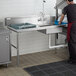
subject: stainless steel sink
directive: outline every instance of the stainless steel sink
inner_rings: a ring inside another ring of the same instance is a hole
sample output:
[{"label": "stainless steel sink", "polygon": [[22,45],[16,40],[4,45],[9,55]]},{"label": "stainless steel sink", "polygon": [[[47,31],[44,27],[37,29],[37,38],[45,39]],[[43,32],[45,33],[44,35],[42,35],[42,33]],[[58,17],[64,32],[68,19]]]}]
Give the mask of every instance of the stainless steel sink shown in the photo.
[{"label": "stainless steel sink", "polygon": [[55,17],[56,16],[52,16],[48,17],[45,17],[44,21],[39,21],[36,23],[38,27],[42,27],[49,26],[53,26],[54,25]]}]

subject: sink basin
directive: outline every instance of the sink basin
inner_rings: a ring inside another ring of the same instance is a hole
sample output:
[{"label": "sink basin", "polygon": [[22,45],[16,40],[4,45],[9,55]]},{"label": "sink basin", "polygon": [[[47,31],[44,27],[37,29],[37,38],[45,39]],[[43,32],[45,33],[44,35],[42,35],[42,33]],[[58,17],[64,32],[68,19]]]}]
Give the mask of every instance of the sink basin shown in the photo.
[{"label": "sink basin", "polygon": [[51,26],[52,25],[40,25],[39,27]]},{"label": "sink basin", "polygon": [[40,25],[37,25],[37,27],[43,27],[50,26],[52,25],[46,24],[42,25],[44,24]]},{"label": "sink basin", "polygon": [[[58,27],[54,25],[50,25],[52,26],[48,25],[46,26],[51,26],[47,28],[42,30],[40,30],[38,31],[45,34],[49,34],[60,33],[62,32],[62,27]],[[43,27],[43,26],[42,25],[42,27]]]}]

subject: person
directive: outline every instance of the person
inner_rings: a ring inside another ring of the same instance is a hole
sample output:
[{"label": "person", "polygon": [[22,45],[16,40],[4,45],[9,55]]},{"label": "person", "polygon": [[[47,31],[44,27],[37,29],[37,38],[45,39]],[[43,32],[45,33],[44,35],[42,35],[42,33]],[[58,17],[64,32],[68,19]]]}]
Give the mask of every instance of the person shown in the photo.
[{"label": "person", "polygon": [[67,6],[63,8],[61,17],[59,23],[60,25],[63,20],[65,15],[67,15],[68,24],[67,31],[67,36],[68,46],[70,57],[69,56],[69,61],[73,63],[76,63],[76,5],[73,0],[66,0],[66,1],[68,5]]}]

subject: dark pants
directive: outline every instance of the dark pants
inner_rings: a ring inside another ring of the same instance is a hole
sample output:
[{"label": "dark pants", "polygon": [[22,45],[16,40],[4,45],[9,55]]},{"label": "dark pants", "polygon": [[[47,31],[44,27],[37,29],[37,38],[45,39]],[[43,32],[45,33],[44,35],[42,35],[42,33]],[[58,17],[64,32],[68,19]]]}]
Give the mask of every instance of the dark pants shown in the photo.
[{"label": "dark pants", "polygon": [[76,62],[76,43],[68,42],[68,46],[69,50],[70,58],[71,61]]},{"label": "dark pants", "polygon": [[71,29],[70,35],[70,39],[68,43],[69,52],[70,56],[70,60],[74,62],[76,62],[76,23],[73,23]]}]

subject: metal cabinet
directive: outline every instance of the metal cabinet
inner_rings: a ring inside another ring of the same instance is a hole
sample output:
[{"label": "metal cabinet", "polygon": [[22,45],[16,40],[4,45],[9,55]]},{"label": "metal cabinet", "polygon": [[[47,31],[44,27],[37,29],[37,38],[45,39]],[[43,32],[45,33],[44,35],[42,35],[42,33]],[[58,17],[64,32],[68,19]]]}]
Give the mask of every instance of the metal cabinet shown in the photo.
[{"label": "metal cabinet", "polygon": [[3,64],[7,64],[11,62],[11,55],[10,42],[9,38],[10,36],[9,31],[8,31],[4,29],[0,29],[0,65]]}]

